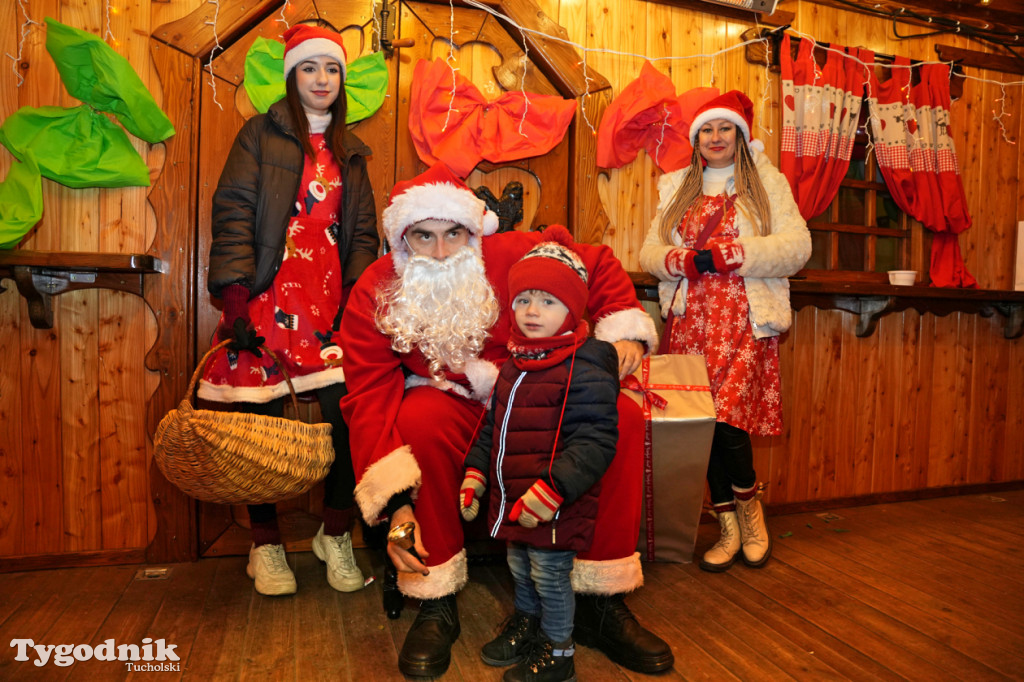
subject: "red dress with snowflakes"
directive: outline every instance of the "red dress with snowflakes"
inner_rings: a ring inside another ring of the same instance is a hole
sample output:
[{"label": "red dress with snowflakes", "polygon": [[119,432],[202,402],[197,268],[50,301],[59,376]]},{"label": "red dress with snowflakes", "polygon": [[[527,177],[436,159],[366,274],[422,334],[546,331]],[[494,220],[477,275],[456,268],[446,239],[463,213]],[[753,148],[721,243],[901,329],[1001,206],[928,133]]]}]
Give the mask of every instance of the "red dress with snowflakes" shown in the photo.
[{"label": "red dress with snowflakes", "polygon": [[[685,314],[673,317],[668,349],[674,353],[701,355],[705,357],[718,421],[760,436],[782,434],[782,417],[779,366],[778,336],[754,339],[749,317],[749,308],[743,278],[733,271],[726,273],[705,273],[697,280],[687,283]],[[726,196],[721,194],[717,196],[706,196],[685,215],[680,227],[684,247],[692,248],[709,217],[723,206]],[[720,241],[730,241],[739,236],[735,221],[736,207],[729,207],[703,248]]]},{"label": "red dress with snowflakes", "polygon": [[[259,336],[266,337],[265,345],[276,354],[292,378],[297,392],[308,391],[344,381],[340,349],[333,326],[342,298],[340,257],[337,245],[339,211],[342,197],[341,172],[321,134],[312,134],[311,140],[317,153],[315,164],[306,155],[299,194],[289,225],[283,262],[270,288],[249,301],[248,310],[252,324]],[[199,393],[202,398],[223,402],[266,402],[289,393],[280,371],[265,353],[260,359],[248,351],[217,353],[207,365]]]}]

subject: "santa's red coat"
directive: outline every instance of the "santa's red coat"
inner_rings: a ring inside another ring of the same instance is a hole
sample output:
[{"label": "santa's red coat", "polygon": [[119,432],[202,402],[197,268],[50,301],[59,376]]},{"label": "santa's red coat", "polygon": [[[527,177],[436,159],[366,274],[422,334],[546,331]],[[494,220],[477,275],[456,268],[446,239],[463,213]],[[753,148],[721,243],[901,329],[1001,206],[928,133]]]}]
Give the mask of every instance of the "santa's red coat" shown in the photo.
[{"label": "santa's red coat", "polygon": [[[354,287],[346,307],[340,332],[348,393],[341,403],[350,430],[353,462],[357,479],[356,498],[366,522],[375,524],[389,499],[398,492],[413,490],[418,530],[429,556],[423,561],[432,569],[429,576],[401,573],[400,588],[412,597],[433,598],[453,593],[466,583],[466,565],[458,497],[464,457],[499,369],[508,356],[507,343],[511,326],[507,283],[508,269],[544,237],[540,232],[510,232],[483,237],[481,247],[487,275],[500,303],[500,314],[478,359],[467,364],[466,374],[449,373],[441,383],[430,380],[423,357],[417,352],[402,355],[391,349],[391,340],[378,331],[375,321],[380,291],[397,277],[390,254],[368,267]],[[639,523],[642,468],[642,419],[634,402],[620,399],[620,440],[616,458],[604,479],[594,543],[590,551],[578,558],[572,580],[577,591],[610,594],[633,590],[643,582],[638,557],[635,553]],[[631,280],[609,247],[576,245],[590,275],[588,309],[597,338],[611,342],[627,339],[642,341],[652,350],[658,344],[653,322],[637,301]]]}]

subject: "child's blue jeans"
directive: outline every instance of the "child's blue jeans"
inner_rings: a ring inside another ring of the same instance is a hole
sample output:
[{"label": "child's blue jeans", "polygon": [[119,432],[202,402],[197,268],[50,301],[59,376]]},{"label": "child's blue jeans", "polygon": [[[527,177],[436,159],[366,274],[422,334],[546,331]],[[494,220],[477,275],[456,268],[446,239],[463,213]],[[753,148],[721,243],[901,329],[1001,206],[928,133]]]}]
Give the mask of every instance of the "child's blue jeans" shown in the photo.
[{"label": "child's blue jeans", "polygon": [[569,550],[553,550],[541,549],[517,543],[507,543],[507,559],[514,581],[514,604],[517,611],[531,615],[539,616],[541,629],[550,640],[556,643],[566,642],[572,636],[575,605],[575,599],[571,585],[570,577],[576,552]]}]

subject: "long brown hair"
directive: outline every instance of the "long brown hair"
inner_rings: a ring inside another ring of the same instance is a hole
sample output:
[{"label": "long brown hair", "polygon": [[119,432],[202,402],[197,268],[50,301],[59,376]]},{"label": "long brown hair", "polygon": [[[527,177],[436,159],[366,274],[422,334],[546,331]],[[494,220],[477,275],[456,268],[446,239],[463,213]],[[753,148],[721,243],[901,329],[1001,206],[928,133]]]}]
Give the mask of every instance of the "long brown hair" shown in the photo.
[{"label": "long brown hair", "polygon": [[[755,162],[743,135],[740,133],[736,144],[734,182],[737,195],[737,206],[755,226],[760,237],[771,233],[771,212],[767,193],[757,171]],[[672,244],[672,232],[678,227],[689,208],[703,198],[703,159],[697,146],[693,147],[690,169],[685,175],[682,183],[663,212],[659,228],[662,239],[665,243]]]},{"label": "long brown hair", "polygon": [[[337,98],[328,109],[332,113],[331,121],[323,135],[339,168],[344,168],[345,156],[343,142],[346,130],[347,101],[345,89],[345,81],[343,78]],[[306,113],[299,97],[296,81],[296,72],[298,65],[287,74],[285,100],[294,121],[297,136],[304,150],[305,154],[315,161],[316,153],[310,140],[310,128]],[[322,19],[311,19],[299,23],[311,24],[337,32],[333,25]]]}]

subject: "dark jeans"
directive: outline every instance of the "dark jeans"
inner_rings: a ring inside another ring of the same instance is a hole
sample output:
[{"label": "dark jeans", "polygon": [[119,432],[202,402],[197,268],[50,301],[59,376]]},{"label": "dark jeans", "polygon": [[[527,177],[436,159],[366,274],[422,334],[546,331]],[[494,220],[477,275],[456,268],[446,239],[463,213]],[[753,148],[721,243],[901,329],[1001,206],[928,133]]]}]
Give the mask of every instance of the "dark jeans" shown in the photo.
[{"label": "dark jeans", "polygon": [[[352,508],[355,504],[354,497],[355,477],[352,463],[348,428],[342,416],[339,403],[341,398],[348,392],[345,383],[339,383],[315,390],[324,422],[331,424],[335,458],[324,481],[324,506],[334,509],[343,510]],[[269,416],[282,417],[285,397],[281,397],[266,403],[237,403],[236,407],[239,412]],[[247,506],[252,523],[267,523],[277,518],[276,505],[272,503]]]},{"label": "dark jeans", "polygon": [[707,476],[712,504],[721,504],[731,502],[734,497],[732,487],[744,489],[752,487],[756,482],[756,474],[753,467],[753,456],[751,439],[747,432],[722,422],[716,422],[710,454]]},{"label": "dark jeans", "polygon": [[571,637],[573,629],[575,602],[570,577],[576,552],[570,551],[541,549],[517,543],[507,543],[507,559],[514,581],[514,606],[517,611],[540,617],[541,631],[555,643],[563,643]]}]

